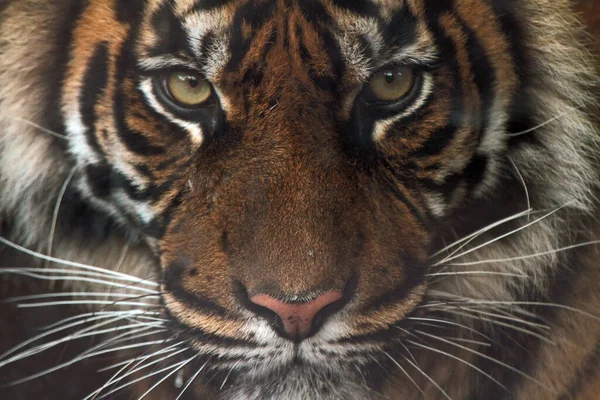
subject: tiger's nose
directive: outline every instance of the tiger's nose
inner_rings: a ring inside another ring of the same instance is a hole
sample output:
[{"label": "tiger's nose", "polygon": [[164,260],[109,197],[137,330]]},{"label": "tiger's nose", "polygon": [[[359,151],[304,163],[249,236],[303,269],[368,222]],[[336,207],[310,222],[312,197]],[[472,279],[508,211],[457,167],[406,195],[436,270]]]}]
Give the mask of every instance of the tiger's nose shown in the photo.
[{"label": "tiger's nose", "polygon": [[[251,297],[250,301],[273,312],[280,318],[283,325],[283,330],[286,337],[292,340],[299,341],[305,339],[316,330],[324,318],[341,308],[341,301],[343,297],[343,292],[333,290],[324,293],[316,298],[312,300],[304,302],[285,302],[277,299],[266,294],[258,294]],[[319,313],[319,324],[315,324],[315,318]],[[339,307],[335,307],[336,303]]]}]

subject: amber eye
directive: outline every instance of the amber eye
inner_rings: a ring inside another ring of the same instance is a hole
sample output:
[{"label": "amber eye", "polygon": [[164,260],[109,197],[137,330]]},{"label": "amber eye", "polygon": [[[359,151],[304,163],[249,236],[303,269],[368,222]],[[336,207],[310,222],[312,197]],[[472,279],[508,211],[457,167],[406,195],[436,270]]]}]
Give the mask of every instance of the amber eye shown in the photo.
[{"label": "amber eye", "polygon": [[399,67],[394,69],[385,70],[375,73],[368,84],[369,85],[370,95],[374,101],[385,102],[393,102],[398,101],[409,94],[415,83],[415,73],[413,69],[408,67]]},{"label": "amber eye", "polygon": [[170,96],[174,102],[183,107],[190,108],[201,106],[209,102],[212,96],[212,89],[210,84],[203,78],[192,73],[178,71],[169,73],[165,79],[165,86]]}]

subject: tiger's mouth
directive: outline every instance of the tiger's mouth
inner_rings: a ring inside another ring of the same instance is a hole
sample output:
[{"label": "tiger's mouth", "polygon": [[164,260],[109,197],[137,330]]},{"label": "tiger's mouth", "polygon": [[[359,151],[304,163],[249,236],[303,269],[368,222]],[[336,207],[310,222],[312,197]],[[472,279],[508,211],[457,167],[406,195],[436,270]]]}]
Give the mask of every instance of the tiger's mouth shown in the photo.
[{"label": "tiger's mouth", "polygon": [[[419,307],[425,299],[425,290],[418,286],[412,289],[418,296],[408,295],[403,302],[405,313],[388,322],[382,321],[369,321],[359,313],[354,301],[356,294],[356,280],[352,280],[344,291],[345,295],[332,303],[322,315],[316,315],[320,320],[305,334],[298,331],[298,337],[289,336],[289,328],[275,312],[246,305],[245,318],[241,324],[239,316],[233,320],[220,320],[224,325],[211,334],[200,328],[192,328],[181,320],[182,310],[166,296],[164,302],[171,324],[171,330],[186,342],[197,368],[203,371],[202,376],[207,377],[206,383],[219,391],[227,390],[246,390],[250,387],[265,387],[307,384],[315,380],[325,380],[335,386],[344,382],[360,382],[366,389],[375,386],[386,374],[385,365],[390,363],[390,355],[400,351],[401,339],[409,333],[403,326],[407,316],[420,312]],[[235,324],[236,329],[225,327],[229,323]],[[223,332],[235,332],[230,336],[223,336]],[[303,304],[298,300],[290,306]]]}]

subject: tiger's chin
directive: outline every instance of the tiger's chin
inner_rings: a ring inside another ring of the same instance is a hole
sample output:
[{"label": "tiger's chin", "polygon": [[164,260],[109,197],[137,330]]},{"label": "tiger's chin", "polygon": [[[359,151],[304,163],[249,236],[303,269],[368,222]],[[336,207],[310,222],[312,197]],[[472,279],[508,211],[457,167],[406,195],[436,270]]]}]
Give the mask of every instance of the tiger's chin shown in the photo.
[{"label": "tiger's chin", "polygon": [[350,364],[333,368],[329,365],[323,365],[307,364],[301,361],[295,361],[286,366],[271,369],[266,362],[253,373],[247,373],[241,372],[236,375],[227,389],[222,392],[221,399],[258,400],[284,399],[289,400],[322,399],[331,399],[364,400],[372,397],[370,389],[366,385],[358,365]]}]

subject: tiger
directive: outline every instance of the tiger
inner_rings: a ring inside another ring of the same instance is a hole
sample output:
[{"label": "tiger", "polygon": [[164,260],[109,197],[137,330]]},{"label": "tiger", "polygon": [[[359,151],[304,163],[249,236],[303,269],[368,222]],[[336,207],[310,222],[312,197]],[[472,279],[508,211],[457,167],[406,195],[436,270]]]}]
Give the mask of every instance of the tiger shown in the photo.
[{"label": "tiger", "polygon": [[0,392],[2,398],[87,399],[395,399],[533,400],[596,399],[600,396],[599,176],[598,75],[591,45],[594,40],[567,0],[0,0],[0,295],[1,299]]}]

